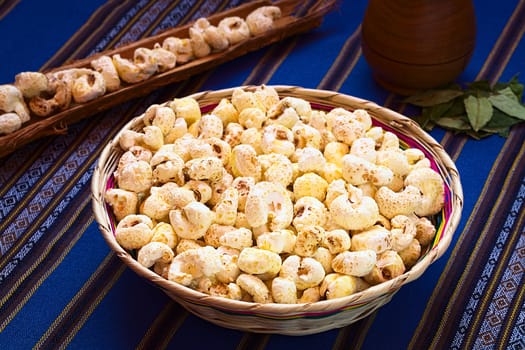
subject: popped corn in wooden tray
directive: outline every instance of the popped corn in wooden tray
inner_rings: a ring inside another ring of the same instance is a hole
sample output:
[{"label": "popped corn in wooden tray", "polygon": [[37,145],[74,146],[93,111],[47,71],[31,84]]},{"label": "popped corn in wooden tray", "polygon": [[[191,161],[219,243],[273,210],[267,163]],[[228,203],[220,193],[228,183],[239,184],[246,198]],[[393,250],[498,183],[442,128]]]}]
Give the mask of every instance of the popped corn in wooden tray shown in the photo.
[{"label": "popped corn in wooden tray", "polygon": [[[158,287],[192,313],[218,325],[246,331],[295,335],[311,334],[345,326],[366,316],[389,301],[400,288],[420,277],[429,266],[445,252],[459,223],[463,204],[462,188],[456,167],[441,145],[410,119],[371,102],[336,92],[284,86],[245,87],[202,92],[154,106],[127,124],[103,150],[92,179],[93,209],[104,239],[128,267]],[[182,123],[177,126],[171,121],[176,114]],[[223,261],[222,255],[232,257]]]},{"label": "popped corn in wooden tray", "polygon": [[[3,85],[29,84],[23,97],[28,106],[14,110],[1,110],[0,120],[0,157],[7,155],[23,145],[45,136],[66,133],[68,125],[131,99],[145,95],[162,86],[185,79],[252,51],[256,50],[294,35],[306,32],[320,25],[324,15],[336,6],[336,0],[319,0],[305,10],[303,1],[293,0],[270,1],[260,0],[241,5],[235,8],[211,15],[205,19],[167,30],[159,34],[55,68],[47,73],[51,73],[60,80],[78,80],[79,88],[73,92],[68,101],[55,101],[55,97],[60,98],[60,86],[54,82],[52,87],[46,82],[46,89],[52,89],[55,94],[52,99],[48,99],[49,91],[45,92],[46,97],[30,103],[35,90],[44,78],[30,72],[24,76],[18,77],[16,83]],[[169,62],[172,58],[162,54],[154,68],[144,67],[148,58],[149,50],[156,48],[175,50],[174,45],[178,47],[176,65]],[[279,13],[266,13],[262,22],[270,20],[270,25],[260,24],[246,26],[247,18],[252,12],[267,6],[278,7]],[[219,42],[216,30],[221,21],[228,19],[238,18],[223,25],[230,35],[238,34],[240,28],[244,30],[249,29],[248,35]],[[126,76],[125,81],[122,77],[112,87],[109,82],[116,77],[108,77],[106,67],[116,62],[114,56],[118,56],[117,74]],[[207,47],[194,47],[193,57],[188,57],[185,51],[189,44],[190,35],[193,42],[214,42]],[[99,72],[103,75],[107,85],[96,91],[92,91],[100,77]],[[74,73],[60,73],[66,70],[81,68],[86,71],[79,70]],[[174,43],[173,38],[184,39],[183,43]],[[134,71],[137,65],[144,69],[140,72]],[[205,34],[207,26],[215,30]],[[104,56],[110,61],[97,60]],[[86,87],[90,89],[89,93],[85,92]],[[1,90],[0,94],[10,92]]]}]

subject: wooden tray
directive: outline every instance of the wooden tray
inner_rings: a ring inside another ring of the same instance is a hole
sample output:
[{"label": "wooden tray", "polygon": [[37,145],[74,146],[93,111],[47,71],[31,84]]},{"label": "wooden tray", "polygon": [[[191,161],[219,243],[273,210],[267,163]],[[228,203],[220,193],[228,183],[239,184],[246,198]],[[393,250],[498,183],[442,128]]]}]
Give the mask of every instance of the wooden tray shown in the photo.
[{"label": "wooden tray", "polygon": [[[37,139],[50,135],[63,134],[67,133],[67,126],[73,123],[131,99],[146,95],[163,86],[185,79],[250,52],[297,34],[306,32],[320,25],[324,15],[331,11],[336,5],[336,0],[325,0],[315,1],[304,11],[300,11],[306,2],[298,0],[284,0],[278,1],[258,0],[206,17],[212,25],[217,25],[224,17],[235,16],[245,18],[250,12],[259,7],[267,5],[273,5],[281,7],[282,17],[276,20],[273,29],[229,47],[225,50],[189,62],[162,73],[158,73],[143,82],[132,84],[121,83],[121,88],[115,91],[83,104],[73,104],[67,109],[46,118],[32,116],[30,121],[24,124],[21,129],[13,133],[0,137],[0,157],[10,154],[18,148]],[[131,58],[136,48],[142,47],[153,48],[154,43],[162,43],[165,38],[172,36],[183,38],[189,37],[189,28],[193,23],[188,24],[167,30],[157,35],[142,39],[115,49],[101,52],[86,58],[53,69],[48,72],[72,68],[90,68],[90,62],[98,56],[119,54],[126,58]]]}]

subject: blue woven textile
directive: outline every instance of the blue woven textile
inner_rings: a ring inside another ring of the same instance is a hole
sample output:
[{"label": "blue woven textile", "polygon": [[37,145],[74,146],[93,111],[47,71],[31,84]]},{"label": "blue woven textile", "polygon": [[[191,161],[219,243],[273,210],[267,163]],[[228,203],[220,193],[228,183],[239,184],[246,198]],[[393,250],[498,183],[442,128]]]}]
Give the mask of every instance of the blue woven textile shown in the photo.
[{"label": "blue woven textile", "polygon": [[[496,136],[475,140],[436,128],[430,134],[444,146],[456,163],[461,176],[465,200],[461,222],[447,252],[418,279],[402,288],[390,302],[367,317],[347,327],[301,337],[246,333],[216,326],[193,315],[127,268],[109,248],[100,233],[91,208],[90,181],[100,151],[123,125],[150,105],[199,91],[251,84],[292,85],[333,90],[369,100],[410,115],[400,97],[381,88],[374,81],[360,46],[360,26],[367,4],[364,0],[338,2],[338,8],[328,14],[319,28],[248,54],[185,81],[164,87],[145,97],[132,100],[70,126],[67,134],[39,139],[0,159],[0,349],[133,349],[380,349],[525,349],[525,125],[514,126],[507,138]],[[18,72],[44,70],[157,33],[163,30],[241,4],[242,0],[115,1],[16,0],[0,2],[0,84],[11,83]],[[476,47],[471,61],[458,80],[464,82],[477,80],[506,81],[523,72],[525,65],[525,0],[482,1],[474,0],[478,24]]]}]

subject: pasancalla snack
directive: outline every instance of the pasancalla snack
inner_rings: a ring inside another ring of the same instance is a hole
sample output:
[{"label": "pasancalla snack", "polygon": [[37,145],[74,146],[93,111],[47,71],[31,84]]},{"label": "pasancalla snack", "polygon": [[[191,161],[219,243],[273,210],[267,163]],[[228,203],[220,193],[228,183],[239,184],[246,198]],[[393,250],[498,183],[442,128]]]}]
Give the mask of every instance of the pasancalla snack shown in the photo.
[{"label": "pasancalla snack", "polygon": [[444,184],[441,176],[430,167],[430,162],[421,150],[414,148],[401,148],[397,135],[373,125],[370,115],[363,109],[351,111],[338,107],[327,111],[313,109],[309,102],[300,98],[279,96],[274,88],[262,85],[253,89],[234,88],[231,98],[221,100],[210,112],[202,113],[199,104],[190,97],[177,98],[165,104],[150,106],[142,117],[143,125],[140,130],[124,130],[118,139],[123,152],[114,174],[116,187],[108,190],[105,197],[117,220],[115,233],[117,242],[124,248],[135,253],[139,262],[167,279],[208,294],[239,300],[262,303],[301,303],[343,297],[396,277],[414,265],[435,234],[435,227],[429,218],[441,211],[444,204]]},{"label": "pasancalla snack", "polygon": [[22,128],[32,117],[45,118],[66,110],[74,106],[92,101],[104,95],[118,90],[122,87],[146,81],[153,76],[170,70],[194,60],[205,57],[213,53],[225,51],[230,47],[269,31],[274,27],[274,21],[281,17],[281,9],[277,6],[261,6],[248,14],[246,18],[235,16],[225,17],[215,26],[203,17],[197,19],[189,28],[187,37],[170,36],[159,42],[154,43],[152,47],[138,47],[133,52],[132,57],[123,57],[119,54],[103,54],[90,60],[88,67],[80,68],[70,68],[52,71],[47,73],[37,72],[21,72],[16,75],[14,84],[0,84],[0,136],[10,134]]}]

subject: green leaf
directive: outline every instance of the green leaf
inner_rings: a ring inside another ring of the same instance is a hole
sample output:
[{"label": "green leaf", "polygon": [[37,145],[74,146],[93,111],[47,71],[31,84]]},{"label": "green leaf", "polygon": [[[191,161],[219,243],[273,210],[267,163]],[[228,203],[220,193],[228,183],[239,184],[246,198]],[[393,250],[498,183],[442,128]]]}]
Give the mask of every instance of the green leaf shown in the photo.
[{"label": "green leaf", "polygon": [[473,130],[469,130],[464,132],[471,137],[477,140],[479,140],[481,139],[489,136],[493,134],[491,133],[481,131],[477,132]]},{"label": "green leaf", "polygon": [[430,120],[435,121],[439,119],[452,107],[454,101],[450,101],[445,103],[440,104],[430,107],[425,108],[425,113],[428,117]]},{"label": "green leaf", "polygon": [[493,108],[491,103],[488,98],[482,97],[468,96],[464,101],[465,107],[467,114],[468,119],[474,131],[478,131],[486,124],[487,124],[492,117],[493,113]]},{"label": "green leaf", "polygon": [[[500,91],[496,94],[489,97],[490,103],[496,108],[510,116],[523,120],[525,120],[525,106],[520,103],[510,88],[510,86]],[[509,92],[511,93],[513,97],[509,96]]]},{"label": "green leaf", "polygon": [[439,104],[446,103],[464,94],[463,91],[455,89],[448,89],[444,90],[429,90],[417,95],[412,96],[405,99],[403,102],[422,107],[427,107],[434,106]]},{"label": "green leaf", "polygon": [[520,102],[522,100],[524,91],[525,88],[523,84],[522,84],[517,81],[517,77],[515,77],[509,82],[509,86]]},{"label": "green leaf", "polygon": [[493,95],[501,94],[504,95],[513,100],[519,103],[518,97],[514,94],[513,90],[509,87],[506,87],[506,88],[498,90],[495,91],[497,92]]},{"label": "green leaf", "polygon": [[443,117],[436,121],[436,124],[442,127],[453,130],[458,131],[463,131],[470,130],[471,126],[466,118],[460,118]]},{"label": "green leaf", "polygon": [[477,81],[466,84],[466,85],[470,91],[478,91],[491,92],[492,90],[492,88],[489,81],[485,80],[479,80],[481,81]]},{"label": "green leaf", "polygon": [[430,121],[430,120],[426,115],[422,114],[420,115],[411,117],[415,121],[424,129],[429,125]]},{"label": "green leaf", "polygon": [[453,117],[465,115],[466,117],[466,113],[465,106],[463,100],[463,98],[457,98],[453,100],[453,104],[452,105],[443,115],[443,117]]},{"label": "green leaf", "polygon": [[518,124],[523,121],[516,118],[511,117],[506,114],[498,109],[493,109],[493,116],[489,122],[482,128],[482,130],[496,133],[500,132],[498,130],[512,127],[514,125]]}]

